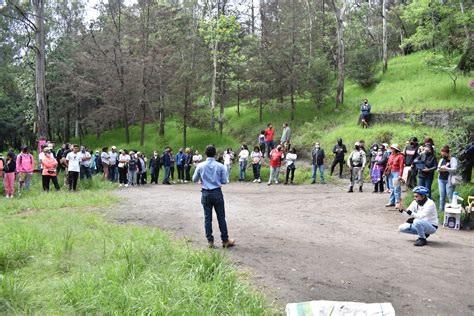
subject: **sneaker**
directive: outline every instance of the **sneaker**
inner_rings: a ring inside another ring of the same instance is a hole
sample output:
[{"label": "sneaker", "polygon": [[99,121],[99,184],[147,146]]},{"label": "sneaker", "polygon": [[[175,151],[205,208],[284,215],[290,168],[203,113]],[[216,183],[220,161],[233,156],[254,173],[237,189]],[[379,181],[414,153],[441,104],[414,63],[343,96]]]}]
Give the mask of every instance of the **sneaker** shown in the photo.
[{"label": "sneaker", "polygon": [[414,245],[415,246],[423,246],[427,245],[427,243],[426,239],[422,238],[418,238]]},{"label": "sneaker", "polygon": [[125,184],[125,187],[128,187],[129,185],[130,184]]},{"label": "sneaker", "polygon": [[288,182],[284,182],[284,185],[288,185]]},{"label": "sneaker", "polygon": [[393,207],[396,205],[392,203],[389,203],[384,206],[386,207]]},{"label": "sneaker", "polygon": [[119,184],[119,187],[123,187],[123,184]]},{"label": "sneaker", "polygon": [[431,234],[425,234],[425,239],[427,239],[430,235]]},{"label": "sneaker", "polygon": [[275,184],[278,184],[280,182],[276,181],[275,180]]},{"label": "sneaker", "polygon": [[353,188],[351,185],[348,191],[348,193],[352,193],[353,192]]},{"label": "sneaker", "polygon": [[254,178],[253,183],[256,183],[257,181],[257,179],[255,179]]},{"label": "sneaker", "polygon": [[363,192],[362,187],[363,186],[359,186],[359,192]]},{"label": "sneaker", "polygon": [[273,184],[270,182],[268,182],[267,185],[270,186]]},{"label": "sneaker", "polygon": [[310,183],[312,184],[315,184],[316,182],[314,180]]},{"label": "sneaker", "polygon": [[257,182],[260,183],[261,183],[261,179],[258,179]]},{"label": "sneaker", "polygon": [[184,183],[188,183],[187,179],[186,181],[185,179]]},{"label": "sneaker", "polygon": [[212,249],[216,248],[215,243],[214,245],[214,241],[208,241],[208,248]]},{"label": "sneaker", "polygon": [[226,240],[228,241],[223,241],[222,244],[223,248],[229,248],[235,246],[235,240],[231,239]]}]

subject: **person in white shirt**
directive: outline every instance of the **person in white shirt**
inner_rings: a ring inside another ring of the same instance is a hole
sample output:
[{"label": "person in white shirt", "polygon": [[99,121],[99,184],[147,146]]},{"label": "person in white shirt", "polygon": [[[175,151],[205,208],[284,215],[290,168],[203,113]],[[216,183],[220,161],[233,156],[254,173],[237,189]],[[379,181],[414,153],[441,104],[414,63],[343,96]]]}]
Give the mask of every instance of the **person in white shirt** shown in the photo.
[{"label": "person in white shirt", "polygon": [[109,179],[109,170],[110,160],[110,156],[108,153],[108,147],[103,147],[102,150],[101,156],[101,160],[103,171],[103,180]]},{"label": "person in white shirt", "polygon": [[427,243],[427,239],[430,235],[436,233],[439,223],[437,210],[434,201],[428,198],[429,190],[421,185],[413,189],[414,197],[414,201],[409,206],[407,210],[402,209],[399,211],[410,216],[411,216],[406,223],[399,226],[399,231],[403,233],[415,234],[419,237],[414,245],[417,246],[425,246]]},{"label": "person in white shirt", "polygon": [[[295,164],[297,157],[296,151],[293,147],[288,154],[286,156],[285,160],[287,168],[286,175],[286,180],[284,184],[287,185],[289,180],[290,180],[290,184],[293,184],[294,178],[294,173],[296,168],[296,164]],[[291,172],[291,176],[290,178],[290,174]]]},{"label": "person in white shirt", "polygon": [[240,168],[239,181],[245,181],[246,175],[246,170],[248,162],[249,153],[248,148],[246,144],[243,144],[241,148],[241,150],[239,154],[239,166]]},{"label": "person in white shirt", "polygon": [[80,171],[81,154],[79,152],[79,146],[77,145],[73,145],[73,151],[67,154],[66,159],[66,160],[68,175],[69,190],[72,191],[76,191],[77,187],[77,183]]},{"label": "person in white shirt", "polygon": [[196,150],[194,155],[193,156],[193,163],[194,167],[197,167],[198,164],[201,163],[203,157],[202,156],[199,152],[200,151]]},{"label": "person in white shirt", "polygon": [[108,153],[109,155],[109,180],[113,182],[116,182],[117,180],[118,172],[117,167],[118,163],[118,159],[119,155],[116,150],[117,149],[116,146],[112,146],[111,149],[112,150]]},{"label": "person in white shirt", "polygon": [[230,179],[231,167],[234,157],[234,153],[232,150],[232,148],[228,148],[224,153],[223,155],[224,165],[226,169],[227,173],[227,183],[230,183]]},{"label": "person in white shirt", "polygon": [[255,146],[253,152],[251,153],[252,165],[254,180],[253,182],[256,183],[256,182],[261,183],[260,173],[261,167],[263,160],[263,154],[259,146]]},{"label": "person in white shirt", "polygon": [[130,160],[130,156],[128,152],[125,148],[119,156],[119,162],[118,166],[119,172],[119,185],[120,187],[124,186],[128,187],[128,181],[127,177],[128,173],[128,164]]},{"label": "person in white shirt", "polygon": [[86,178],[90,180],[92,177],[91,168],[91,158],[92,158],[90,154],[85,147],[81,147],[81,150],[79,154],[80,156],[80,178],[82,181],[85,177]]}]

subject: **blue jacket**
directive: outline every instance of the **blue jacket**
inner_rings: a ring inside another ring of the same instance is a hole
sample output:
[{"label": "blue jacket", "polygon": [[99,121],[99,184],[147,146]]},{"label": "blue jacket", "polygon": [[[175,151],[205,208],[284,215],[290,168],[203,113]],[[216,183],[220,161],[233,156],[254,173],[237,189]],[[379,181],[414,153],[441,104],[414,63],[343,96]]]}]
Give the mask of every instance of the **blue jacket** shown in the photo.
[{"label": "blue jacket", "polygon": [[169,153],[168,152],[164,152],[162,158],[164,168],[165,167],[170,167],[171,165],[171,158]]},{"label": "blue jacket", "polygon": [[184,163],[185,158],[185,154],[181,152],[178,152],[176,156],[176,166],[182,166]]}]

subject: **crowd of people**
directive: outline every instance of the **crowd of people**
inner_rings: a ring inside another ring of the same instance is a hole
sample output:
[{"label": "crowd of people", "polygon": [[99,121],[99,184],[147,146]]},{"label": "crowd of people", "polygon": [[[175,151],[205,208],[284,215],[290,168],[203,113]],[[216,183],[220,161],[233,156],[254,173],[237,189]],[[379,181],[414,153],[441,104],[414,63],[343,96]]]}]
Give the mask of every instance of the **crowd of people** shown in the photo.
[{"label": "crowd of people", "polygon": [[[195,174],[204,159],[197,149],[193,153],[190,148],[180,148],[176,154],[167,146],[161,154],[156,149],[149,158],[139,151],[104,147],[94,152],[85,147],[74,144],[65,144],[56,152],[52,142],[43,143],[36,160],[26,145],[17,156],[12,149],[5,156],[0,156],[0,175],[3,179],[5,198],[13,198],[15,193],[15,183],[18,182],[18,195],[29,188],[35,172],[41,174],[43,190],[49,192],[51,182],[56,190],[60,190],[61,186],[58,180],[58,174],[64,172],[64,187],[76,192],[78,180],[89,181],[95,173],[105,181],[117,182],[120,187],[140,186],[148,183],[148,172],[152,184],[162,183],[166,185],[195,181],[201,183],[201,177],[191,178],[191,171],[194,167]],[[364,172],[368,168],[374,193],[389,193],[387,207],[394,207],[403,212],[401,189],[403,182],[409,188],[414,190],[415,196],[426,198],[431,201],[433,180],[438,172],[439,209],[444,211],[446,199],[450,202],[458,180],[456,174],[458,163],[447,144],[441,147],[439,161],[436,156],[435,144],[431,138],[425,138],[421,145],[416,137],[412,137],[402,149],[399,144],[375,143],[368,149],[363,140],[356,142],[350,152],[340,138],[332,148],[331,177],[339,165],[338,176],[342,179],[345,166],[349,169],[349,194],[358,186],[358,192],[363,192]],[[279,140],[275,140],[275,130],[270,122],[266,128],[258,134],[251,153],[248,145],[243,143],[238,153],[228,147],[221,155],[213,154],[212,159],[221,164],[225,174],[225,183],[230,182],[230,173],[234,164],[239,166],[239,181],[248,181],[247,169],[252,168],[254,183],[262,183],[261,171],[263,166],[269,165],[268,185],[278,184],[280,180],[280,170],[284,175],[284,184],[294,184],[295,172],[300,159],[295,148],[291,146],[291,129],[287,123],[282,124],[283,131]],[[326,163],[326,153],[319,142],[315,142],[314,147],[310,150],[311,157],[308,162],[311,166],[311,184],[315,184],[319,173],[319,183],[325,184],[324,168]],[[409,229],[401,228],[403,232],[413,232],[413,226]],[[161,169],[164,174],[160,182],[159,178]],[[416,205],[412,203],[409,209],[414,209]],[[426,241],[426,237],[419,237]]]}]

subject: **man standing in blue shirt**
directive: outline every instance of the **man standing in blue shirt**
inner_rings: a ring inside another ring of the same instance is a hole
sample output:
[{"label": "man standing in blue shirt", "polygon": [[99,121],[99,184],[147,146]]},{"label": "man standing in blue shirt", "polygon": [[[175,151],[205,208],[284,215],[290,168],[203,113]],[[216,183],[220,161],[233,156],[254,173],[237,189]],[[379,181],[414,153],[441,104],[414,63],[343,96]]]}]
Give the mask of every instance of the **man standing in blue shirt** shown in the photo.
[{"label": "man standing in blue shirt", "polygon": [[225,211],[224,198],[222,193],[221,186],[227,183],[227,173],[225,167],[215,160],[216,150],[215,145],[207,145],[205,152],[207,157],[208,157],[206,161],[198,165],[195,171],[192,179],[195,183],[201,180],[202,184],[202,191],[201,202],[204,208],[205,222],[205,230],[209,248],[214,248],[214,240],[212,228],[212,209],[214,208],[216,213],[220,231],[221,233],[222,244],[224,248],[235,246],[235,240],[229,239],[225,217]]}]

